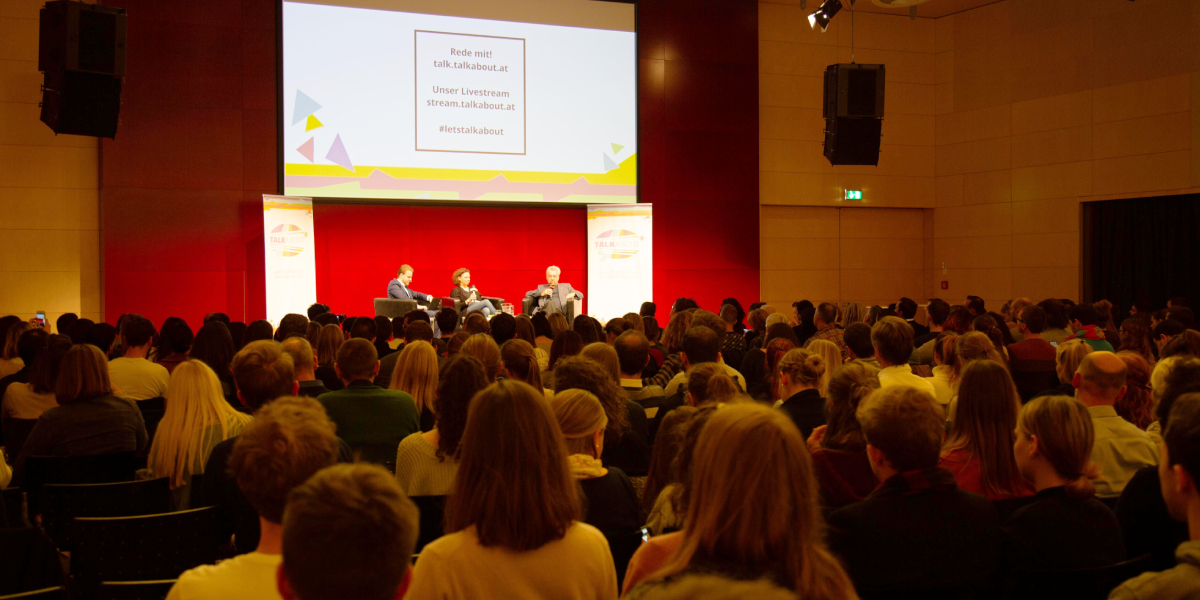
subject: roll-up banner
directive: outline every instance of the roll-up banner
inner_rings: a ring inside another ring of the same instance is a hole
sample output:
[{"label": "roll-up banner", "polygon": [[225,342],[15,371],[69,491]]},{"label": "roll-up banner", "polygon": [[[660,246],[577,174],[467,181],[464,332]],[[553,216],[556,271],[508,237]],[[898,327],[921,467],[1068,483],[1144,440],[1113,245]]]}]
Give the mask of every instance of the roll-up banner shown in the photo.
[{"label": "roll-up banner", "polygon": [[587,209],[588,270],[588,290],[589,313],[603,322],[630,312],[639,312],[641,302],[653,300],[652,204],[642,203],[623,205],[589,205]]},{"label": "roll-up banner", "polygon": [[263,195],[265,267],[265,284],[268,321],[277,328],[280,321],[287,313],[307,314],[307,308],[316,301],[314,223],[311,198],[270,195]]}]

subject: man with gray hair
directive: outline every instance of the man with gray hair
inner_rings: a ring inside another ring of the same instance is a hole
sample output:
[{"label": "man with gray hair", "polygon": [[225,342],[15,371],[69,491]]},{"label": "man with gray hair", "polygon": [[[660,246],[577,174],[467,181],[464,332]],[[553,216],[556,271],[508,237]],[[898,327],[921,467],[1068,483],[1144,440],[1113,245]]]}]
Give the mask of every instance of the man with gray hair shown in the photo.
[{"label": "man with gray hair", "polygon": [[1078,401],[1087,407],[1092,419],[1095,435],[1092,460],[1099,468],[1099,476],[1093,480],[1097,498],[1117,498],[1137,471],[1145,467],[1157,465],[1158,455],[1156,445],[1151,436],[1119,416],[1114,409],[1114,404],[1123,397],[1126,391],[1126,363],[1110,351],[1094,351],[1085,356],[1078,368],[1072,381]]},{"label": "man with gray hair", "polygon": [[[562,271],[559,267],[552,265],[546,269],[547,283],[539,285],[537,289],[527,292],[525,298],[533,301],[533,313],[544,312],[548,314],[555,313],[561,313],[571,318],[575,315],[567,313],[568,303],[574,300],[582,301],[584,297],[582,293],[574,289],[571,284],[558,282]],[[578,314],[583,312],[577,309],[573,312]]]}]

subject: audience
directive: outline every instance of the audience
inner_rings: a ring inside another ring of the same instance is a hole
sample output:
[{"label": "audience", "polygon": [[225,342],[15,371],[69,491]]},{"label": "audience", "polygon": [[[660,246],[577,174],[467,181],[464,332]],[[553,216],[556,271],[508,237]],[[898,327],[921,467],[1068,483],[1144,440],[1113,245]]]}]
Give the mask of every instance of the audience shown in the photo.
[{"label": "audience", "polygon": [[833,370],[843,364],[842,357],[839,349],[834,343],[827,340],[816,340],[807,346],[808,350],[822,358],[827,368],[819,380],[818,389],[823,397],[826,397],[829,381],[832,375]]},{"label": "audience", "polygon": [[419,416],[419,431],[427,432],[434,428],[436,417],[436,391],[439,385],[439,367],[437,353],[428,341],[414,341],[405,345],[404,349],[397,354],[399,358],[386,389],[401,391],[411,396]]},{"label": "audience", "polygon": [[662,365],[656,374],[651,377],[643,379],[643,385],[657,385],[665,388],[675,375],[684,369],[680,355],[684,336],[691,326],[692,312],[678,312],[673,314],[665,331],[662,335],[662,344],[665,349],[665,357]]},{"label": "audience", "polygon": [[878,485],[866,452],[866,444],[856,412],[863,399],[880,387],[874,371],[860,364],[850,363],[837,368],[831,378],[825,407],[827,424],[814,429],[807,442],[812,457],[815,475],[821,492],[822,506],[834,509],[862,500]]},{"label": "audience", "polygon": [[1097,311],[1094,305],[1089,303],[1080,303],[1070,310],[1069,319],[1074,333],[1066,339],[1082,339],[1095,350],[1100,351],[1115,352],[1113,346],[1106,340],[1104,330],[1101,325]]},{"label": "audience", "polygon": [[719,315],[725,326],[725,334],[722,342],[721,353],[729,364],[740,366],[748,348],[744,335],[735,328],[738,323],[738,310],[733,304],[725,304],[721,307]]},{"label": "audience", "polygon": [[1037,396],[1067,395],[1072,397],[1076,395],[1075,388],[1073,382],[1075,374],[1080,364],[1086,356],[1092,352],[1092,347],[1081,340],[1070,340],[1059,343],[1056,349],[1056,372],[1060,385],[1040,392]]},{"label": "audience", "polygon": [[823,358],[815,353],[803,348],[796,348],[787,352],[779,362],[778,367],[780,375],[779,386],[779,396],[782,400],[780,407],[791,419],[799,430],[803,438],[807,439],[814,429],[826,424],[825,401],[821,394],[820,384],[828,368]]},{"label": "audience", "polygon": [[850,363],[859,364],[871,370],[877,375],[882,368],[875,356],[875,350],[871,340],[871,327],[864,322],[855,322],[846,326],[843,337]]},{"label": "audience", "polygon": [[1119,340],[1118,348],[1122,351],[1129,351],[1141,355],[1149,364],[1153,365],[1156,359],[1155,353],[1156,349],[1150,338],[1150,331],[1144,319],[1131,317],[1122,321],[1118,330]]},{"label": "audience", "polygon": [[620,368],[618,356],[612,345],[602,342],[598,342],[586,345],[580,353],[580,356],[590,359],[596,363],[612,378],[615,383],[620,384]]},{"label": "audience", "polygon": [[1089,461],[1095,436],[1092,423],[1086,407],[1068,396],[1049,396],[1035,399],[1021,408],[1016,425],[1016,438],[1012,449],[1020,473],[1036,490],[1034,501],[1014,511],[1002,529],[1003,543],[1002,557],[1008,571],[1018,575],[1031,572],[1105,567],[1124,560],[1126,555],[1119,524],[1110,509],[1094,498],[1094,489],[1090,479],[1094,475],[1095,465]]},{"label": "audience", "polygon": [[298,388],[296,395],[315,398],[330,391],[315,375],[315,362],[312,347],[306,338],[299,336],[292,336],[285,339],[282,343],[282,350],[291,356]]},{"label": "audience", "polygon": [[1098,475],[1093,481],[1099,498],[1116,498],[1138,469],[1158,464],[1154,441],[1150,435],[1120,417],[1113,406],[1126,393],[1127,367],[1120,358],[1109,352],[1096,351],[1088,354],[1083,358],[1073,379],[1077,400],[1089,409],[1095,431],[1095,441],[1092,457],[1099,467]]},{"label": "audience", "polygon": [[643,506],[647,508],[646,526],[655,536],[682,529],[690,480],[692,455],[700,430],[717,407],[709,406],[698,409],[688,405],[672,411],[662,419],[662,447],[656,442],[649,473],[643,492]]},{"label": "audience", "polygon": [[1150,384],[1151,370],[1151,363],[1147,362],[1145,358],[1135,352],[1122,350],[1116,354],[1126,365],[1127,373],[1125,394],[1114,404],[1114,408],[1121,417],[1141,429],[1146,430],[1154,420],[1154,399]]},{"label": "audience", "polygon": [[902,318],[889,316],[881,319],[871,328],[870,338],[881,369],[878,374],[881,387],[902,386],[912,387],[925,392],[932,398],[936,398],[936,392],[932,384],[925,379],[912,373],[912,367],[907,363],[914,350],[913,341],[913,330]]},{"label": "audience", "polygon": [[[694,450],[692,488],[683,531],[653,538],[634,553],[624,583],[624,591],[661,586],[693,573],[719,574],[741,579],[766,578],[795,592],[800,598],[855,599],[854,587],[836,558],[826,548],[811,462],[796,428],[783,414],[755,404],[736,404],[716,410],[701,431]],[[758,460],[744,461],[743,452]]]},{"label": "audience", "polygon": [[396,478],[403,490],[410,496],[446,496],[452,491],[458,464],[458,451],[466,421],[471,399],[488,385],[482,363],[470,356],[458,355],[449,359],[439,372],[438,386],[434,403],[435,425],[430,431],[413,433],[403,439],[399,445],[396,457]]},{"label": "audience", "polygon": [[155,362],[165,367],[170,375],[177,365],[188,359],[187,354],[194,340],[194,335],[191,329],[184,320],[172,317],[167,319],[161,331],[157,355]]},{"label": "audience", "polygon": [[25,363],[19,355],[17,349],[19,339],[27,330],[34,329],[30,323],[21,321],[15,317],[7,322],[3,352],[0,356],[0,377],[6,377],[19,371],[25,367]]},{"label": "audience", "polygon": [[914,327],[914,346],[919,348],[931,340],[935,339],[944,329],[944,324],[950,313],[950,305],[943,300],[936,298],[931,298],[926,308],[926,313],[929,319],[929,323],[927,332],[918,336]]},{"label": "audience", "polygon": [[1159,471],[1162,491],[1171,516],[1180,521],[1186,522],[1189,529],[1189,540],[1179,545],[1176,554],[1179,564],[1174,568],[1158,573],[1147,573],[1126,582],[1116,589],[1110,597],[1114,600],[1129,600],[1147,598],[1182,599],[1200,596],[1200,490],[1197,483],[1200,479],[1200,395],[1189,394],[1178,398],[1170,409],[1170,425],[1164,429],[1164,441],[1159,448]]},{"label": "audience", "polygon": [[837,327],[837,306],[827,302],[823,302],[817,305],[814,320],[816,330],[807,342],[814,340],[828,340],[836,343],[842,354],[842,361],[849,359],[848,349],[843,339],[843,330]]},{"label": "audience", "polygon": [[412,600],[492,597],[498,595],[572,599],[617,598],[617,579],[613,559],[604,536],[595,528],[581,522],[577,486],[570,472],[563,436],[543,394],[524,383],[504,380],[490,386],[472,399],[463,438],[471,441],[461,447],[459,468],[454,489],[447,499],[445,525],[448,534],[425,546],[413,572],[406,598]]},{"label": "audience", "polygon": [[[282,559],[282,524],[286,500],[292,489],[301,485],[318,471],[333,464],[338,457],[338,443],[334,427],[316,400],[302,397],[283,397],[275,400],[258,411],[234,444],[229,461],[229,472],[246,499],[258,514],[260,534],[255,550],[209,566],[197,567],[181,574],[167,596],[168,600],[201,599],[215,600],[280,598],[276,583],[276,574]],[[263,339],[246,345],[273,343]],[[323,572],[335,576],[327,568]],[[324,523],[327,527],[338,523]]]},{"label": "audience", "polygon": [[941,453],[939,465],[952,473],[959,489],[985,496],[991,500],[1001,500],[1032,495],[1034,491],[1021,476],[1013,455],[1014,432],[1020,403],[1015,386],[1004,367],[991,361],[974,361],[965,367],[958,389],[958,395],[953,422],[948,439]]},{"label": "audience", "polygon": [[[536,353],[536,348],[527,341],[520,339],[511,339],[503,343],[500,349],[501,361],[503,365],[503,373],[506,378],[525,382],[536,389],[541,389],[548,399],[553,396],[553,391],[545,387],[542,381],[540,369],[537,362]],[[611,347],[602,346],[612,353]]]},{"label": "audience", "polygon": [[[11,382],[0,383],[0,417],[4,420],[12,419],[29,420],[38,419],[45,411],[58,406],[56,395],[57,382],[63,357],[72,347],[70,339],[60,335],[48,336],[40,329],[32,329],[23,333],[18,342],[18,349],[26,366],[11,376]],[[6,426],[3,439],[9,453],[14,459],[20,448],[16,438],[16,432]]]},{"label": "audience", "polygon": [[228,327],[222,322],[214,320],[203,325],[196,334],[195,339],[189,351],[189,358],[202,361],[213,370],[222,384],[222,389],[227,401],[236,406],[237,391],[232,370],[232,362],[236,352],[233,338]]},{"label": "audience", "polygon": [[334,365],[340,347],[346,340],[342,330],[336,324],[327,324],[322,327],[318,345],[315,349],[315,355],[317,362],[317,367],[314,372],[316,376],[326,388],[332,391],[341,390],[344,386],[337,375]]},{"label": "audience", "polygon": [[583,345],[582,340],[578,334],[569,330],[564,330],[556,336],[549,352],[549,369],[541,374],[543,386],[548,389],[554,389],[554,382],[553,371],[560,359],[577,355],[582,351]]},{"label": "audience", "polygon": [[170,376],[166,368],[147,359],[156,334],[153,324],[147,319],[138,315],[132,315],[122,328],[123,356],[109,361],[108,369],[114,392],[117,396],[136,401],[167,397]]},{"label": "audience", "polygon": [[615,339],[613,347],[617,355],[620,374],[620,384],[631,400],[637,402],[647,409],[647,414],[652,420],[652,437],[654,428],[654,415],[650,415],[650,409],[656,409],[661,406],[665,398],[665,390],[659,385],[644,385],[640,375],[647,365],[651,364],[650,345],[648,338],[640,331],[626,331]]},{"label": "audience", "polygon": [[681,342],[679,357],[683,371],[675,375],[665,386],[665,394],[668,398],[682,392],[678,389],[687,380],[687,370],[693,365],[705,362],[719,363],[727,374],[736,381],[741,389],[746,389],[746,379],[738,370],[723,361],[720,352],[720,348],[723,332],[719,333],[706,325],[693,325],[684,335]]},{"label": "audience", "polygon": [[373,465],[334,465],[321,470],[290,492],[283,516],[281,546],[282,561],[278,568],[278,593],[285,600],[339,600],[346,598],[369,600],[388,600],[405,597],[411,572],[408,566],[417,540],[419,519],[417,508],[383,469]]},{"label": "audience", "polygon": [[605,467],[601,462],[607,418],[603,408],[596,396],[587,391],[571,389],[557,394],[549,403],[565,440],[568,465],[572,475],[578,482],[584,497],[583,522],[596,527],[609,538],[629,535],[642,526],[641,511],[637,493],[628,476],[617,467]]},{"label": "audience", "polygon": [[604,407],[607,419],[603,444],[606,451],[604,463],[618,468],[631,477],[646,476],[649,457],[649,427],[646,411],[641,405],[627,398],[624,392],[599,364],[585,357],[580,356],[562,359],[555,371],[555,392],[573,389],[585,390],[596,396]]},{"label": "audience", "polygon": [[952,332],[940,332],[935,340],[934,349],[934,359],[931,377],[926,378],[933,386],[937,402],[947,411],[957,392],[958,381],[954,369],[954,364],[957,358],[955,352],[958,335]]},{"label": "audience", "polygon": [[461,353],[476,357],[483,364],[489,383],[494,383],[504,368],[499,347],[491,336],[484,333],[477,333],[472,335],[462,344]]},{"label": "audience", "polygon": [[169,390],[171,399],[158,426],[151,444],[148,459],[148,470],[150,477],[169,477],[175,506],[178,511],[188,508],[192,476],[203,473],[211,452],[216,445],[239,434],[251,420],[251,416],[237,411],[226,402],[217,375],[203,362],[189,359],[179,364],[172,373]]},{"label": "audience", "polygon": [[366,339],[352,338],[340,346],[334,366],[345,388],[324,394],[317,398],[335,425],[339,437],[346,441],[359,460],[381,464],[390,463],[396,455],[400,440],[419,430],[419,414],[413,398],[409,393],[377,386],[373,381],[379,370],[379,361],[373,344]]},{"label": "audience", "polygon": [[839,509],[829,516],[831,549],[843,560],[861,598],[924,597],[967,597],[973,591],[990,585],[998,570],[999,525],[996,510],[986,498],[957,488],[952,472],[937,466],[944,437],[942,410],[929,394],[907,385],[882,388],[866,398],[857,410],[872,468],[881,484],[863,500]]}]

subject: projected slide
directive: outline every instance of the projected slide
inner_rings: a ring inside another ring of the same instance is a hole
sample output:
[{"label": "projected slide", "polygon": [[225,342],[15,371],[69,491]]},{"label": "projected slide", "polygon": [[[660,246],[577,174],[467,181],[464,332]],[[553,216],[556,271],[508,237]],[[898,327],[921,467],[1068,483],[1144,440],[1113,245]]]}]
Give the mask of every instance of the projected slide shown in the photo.
[{"label": "projected slide", "polygon": [[636,203],[637,120],[635,34],[631,31],[318,4],[283,2],[283,154],[285,195],[312,197],[570,203]]}]

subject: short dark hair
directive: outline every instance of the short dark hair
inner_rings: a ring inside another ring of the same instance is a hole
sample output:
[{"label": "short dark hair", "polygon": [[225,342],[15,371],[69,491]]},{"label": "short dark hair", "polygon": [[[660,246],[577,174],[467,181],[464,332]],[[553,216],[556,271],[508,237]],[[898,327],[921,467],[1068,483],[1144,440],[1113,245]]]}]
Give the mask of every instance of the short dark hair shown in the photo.
[{"label": "short dark hair", "polygon": [[421,321],[432,324],[431,318],[427,312],[423,310],[413,310],[405,314],[404,321],[406,325],[416,321]]},{"label": "short dark hair", "polygon": [[935,298],[929,301],[926,311],[930,318],[932,325],[942,326],[949,315],[951,308],[949,304],[944,300]]},{"label": "short dark hair", "polygon": [[1190,306],[1189,302],[1185,297],[1181,296],[1174,296],[1167,299],[1167,304],[1173,307],[1186,307]]},{"label": "short dark hair", "polygon": [[232,358],[231,370],[240,398],[247,407],[254,410],[277,398],[291,394],[294,390],[295,377],[293,361],[290,354],[284,352],[280,343],[272,340],[258,340],[249,343]]},{"label": "short dark hair", "polygon": [[1192,393],[1183,395],[1177,398],[1170,410],[1169,425],[1163,433],[1164,442],[1167,448],[1167,456],[1170,466],[1180,464],[1193,479],[1200,481],[1200,394]]},{"label": "short dark hair", "polygon": [[693,326],[684,334],[681,345],[681,352],[686,355],[689,363],[693,365],[705,362],[717,362],[722,341],[711,328],[704,326]]},{"label": "short dark hair", "polygon": [[640,316],[647,317],[645,316],[654,317],[656,314],[656,303],[647,301],[642,303],[639,312]]},{"label": "short dark hair", "polygon": [[1093,304],[1089,303],[1079,303],[1070,311],[1069,318],[1072,321],[1079,321],[1083,326],[1096,325],[1098,322],[1098,314]]},{"label": "short dark hair", "polygon": [[339,317],[331,312],[326,312],[318,315],[312,319],[323,326],[332,324],[335,325],[339,324]]},{"label": "short dark hair", "polygon": [[828,302],[821,302],[816,308],[816,317],[820,317],[823,322],[827,325],[832,325],[836,324],[837,318],[837,306]]},{"label": "short dark hair", "polygon": [[121,333],[123,342],[125,348],[138,347],[142,346],[151,341],[157,333],[152,322],[148,319],[139,315],[132,315],[123,326]]},{"label": "short dark hair", "polygon": [[310,320],[315,320],[318,315],[331,312],[330,306],[318,303],[313,303],[307,310],[307,315]]},{"label": "short dark hair", "polygon": [[[88,338],[89,331],[96,325],[92,320],[86,318],[82,318],[76,320],[65,334],[70,338],[73,343],[85,343]],[[108,349],[102,348],[107,354]],[[111,347],[111,340],[108,345]],[[114,329],[114,338],[115,336],[115,327]]]},{"label": "short dark hair", "polygon": [[506,313],[500,313],[493,316],[490,322],[491,335],[498,345],[512,339],[516,336],[516,321],[514,316]]},{"label": "short dark hair", "polygon": [[106,323],[99,323],[88,329],[84,339],[77,343],[86,343],[94,345],[99,348],[106,354],[110,351],[116,336],[116,329],[113,325]]},{"label": "short dark hair", "polygon": [[49,335],[44,329],[30,329],[25,331],[18,337],[16,349],[18,355],[26,366],[31,366],[38,356],[47,349],[48,345]]},{"label": "short dark hair", "polygon": [[614,348],[617,354],[620,369],[623,374],[639,374],[647,363],[649,355],[649,341],[645,335],[633,328],[618,335],[614,343]]},{"label": "short dark hair", "polygon": [[76,321],[79,319],[78,315],[69,312],[61,315],[56,319],[55,326],[56,332],[61,335],[67,335]]},{"label": "short dark hair", "polygon": [[888,316],[881,319],[871,328],[871,341],[877,348],[877,355],[894,365],[904,364],[909,360],[914,348],[914,330],[906,321],[894,316]]},{"label": "short dark hair", "polygon": [[190,348],[194,340],[194,333],[185,321],[179,320],[168,324],[163,328],[162,336],[168,347],[173,353],[186,353]]},{"label": "short dark hair", "polygon": [[621,317],[617,317],[609,320],[604,326],[604,330],[607,335],[619,336],[626,331],[630,330],[632,326],[628,321]]},{"label": "short dark hair", "polygon": [[436,323],[440,331],[442,336],[447,336],[454,333],[458,326],[458,321],[459,317],[457,311],[452,307],[447,306],[440,309],[436,315]]},{"label": "short dark hair", "polygon": [[378,315],[374,317],[376,329],[376,341],[387,341],[393,337],[393,328],[391,319],[382,315]]},{"label": "short dark hair", "polygon": [[429,323],[419,320],[408,324],[405,329],[404,334],[406,343],[417,341],[424,341],[431,342],[433,338],[433,330]]},{"label": "short dark hair", "polygon": [[303,337],[307,334],[308,318],[303,315],[295,313],[289,313],[282,318],[274,336],[277,341],[282,341],[290,337],[296,336]]},{"label": "short dark hair", "polygon": [[866,358],[873,357],[875,353],[873,345],[871,341],[871,327],[863,322],[856,322],[846,326],[843,335],[843,341],[849,350],[851,350],[857,358]]},{"label": "short dark hair", "polygon": [[913,300],[906,297],[902,297],[896,306],[896,310],[899,316],[905,319],[914,319],[917,309],[917,303]]},{"label": "short dark hair", "polygon": [[206,315],[203,320],[203,324],[206,324],[211,321],[217,321],[223,323],[228,327],[231,322],[230,318],[227,314],[220,312],[213,312]]},{"label": "short dark hair", "polygon": [[1181,306],[1173,306],[1167,310],[1168,318],[1178,321],[1186,328],[1192,328],[1195,324],[1195,319],[1193,311],[1185,305]]},{"label": "short dark hair", "polygon": [[377,337],[377,328],[374,319],[369,317],[359,317],[354,320],[354,324],[351,328],[351,338],[359,338],[366,339],[373,342]]},{"label": "short dark hair", "polygon": [[545,337],[552,340],[554,336],[552,328],[546,315],[544,312],[538,312],[533,315],[530,320],[535,332],[535,336]]},{"label": "short dark hair", "polygon": [[1065,329],[1069,323],[1067,320],[1065,308],[1062,302],[1056,299],[1047,299],[1036,304],[1043,309],[1046,315],[1046,324],[1047,328],[1056,329]]},{"label": "short dark hair", "polygon": [[1018,317],[1021,322],[1023,322],[1031,333],[1038,334],[1042,333],[1045,329],[1047,322],[1047,315],[1042,307],[1035,305],[1031,305],[1023,308]]},{"label": "short dark hair", "polygon": [[338,350],[335,362],[341,376],[349,380],[366,379],[372,378],[375,367],[378,363],[378,353],[374,345],[368,340],[361,338],[352,338],[341,345]]},{"label": "short dark hair", "polygon": [[1183,324],[1172,319],[1167,319],[1158,323],[1154,328],[1152,334],[1154,340],[1157,341],[1163,336],[1173,337],[1182,334],[1186,329]]}]

